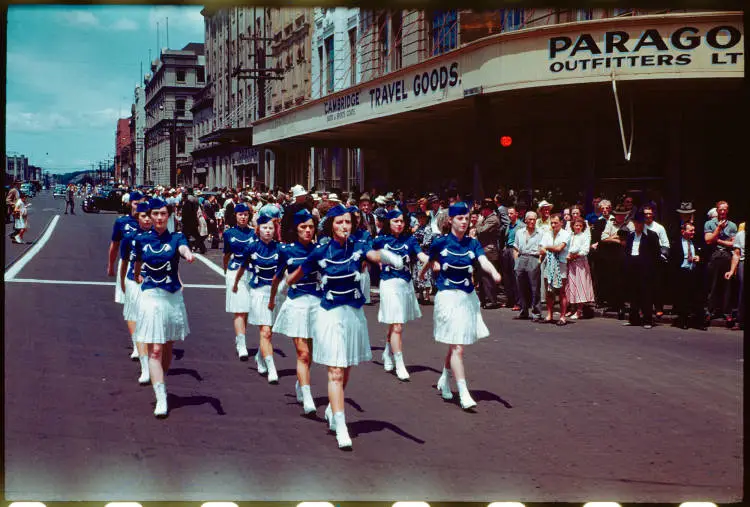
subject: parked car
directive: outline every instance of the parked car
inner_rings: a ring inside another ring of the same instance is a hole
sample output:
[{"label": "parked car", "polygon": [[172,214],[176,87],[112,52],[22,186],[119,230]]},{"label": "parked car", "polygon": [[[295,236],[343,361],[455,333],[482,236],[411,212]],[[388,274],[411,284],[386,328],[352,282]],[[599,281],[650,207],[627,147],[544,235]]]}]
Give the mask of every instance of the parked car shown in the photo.
[{"label": "parked car", "polygon": [[26,195],[27,195],[32,198],[36,196],[36,190],[34,186],[30,183],[22,183],[20,187],[20,191]]},{"label": "parked car", "polygon": [[101,192],[97,194],[88,196],[83,202],[82,207],[83,211],[89,213],[97,213],[100,211],[115,211],[121,214],[124,210],[122,199],[125,190],[119,189],[109,189],[111,190]]},{"label": "parked car", "polygon": [[53,198],[55,199],[60,198],[65,199],[66,197],[66,189],[65,185],[61,185],[59,184],[57,185],[56,185],[53,191]]}]

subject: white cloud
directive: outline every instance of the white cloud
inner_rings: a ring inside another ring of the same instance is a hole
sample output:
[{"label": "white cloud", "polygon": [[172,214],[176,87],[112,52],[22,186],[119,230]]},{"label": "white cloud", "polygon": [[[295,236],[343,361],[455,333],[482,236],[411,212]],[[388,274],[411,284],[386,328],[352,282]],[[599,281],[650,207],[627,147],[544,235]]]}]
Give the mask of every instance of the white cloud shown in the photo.
[{"label": "white cloud", "polygon": [[138,24],[134,21],[128,18],[121,18],[114,23],[111,27],[113,30],[124,31],[133,31],[139,28]]},{"label": "white cloud", "polygon": [[98,27],[100,26],[100,22],[97,16],[90,11],[82,10],[73,10],[62,14],[63,18],[70,24],[78,26]]},{"label": "white cloud", "polygon": [[57,112],[41,112],[37,113],[21,111],[13,112],[8,111],[6,119],[8,131],[29,132],[45,132],[67,128],[73,126],[71,119]]}]

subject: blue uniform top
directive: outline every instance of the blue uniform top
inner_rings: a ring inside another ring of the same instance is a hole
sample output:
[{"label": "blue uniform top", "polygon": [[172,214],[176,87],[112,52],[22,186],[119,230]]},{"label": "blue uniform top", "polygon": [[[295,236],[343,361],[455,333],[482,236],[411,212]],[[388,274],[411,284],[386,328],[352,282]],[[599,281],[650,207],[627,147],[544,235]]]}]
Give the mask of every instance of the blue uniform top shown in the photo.
[{"label": "blue uniform top", "polygon": [[388,234],[375,237],[372,248],[376,250],[385,249],[401,257],[404,265],[401,270],[389,265],[384,265],[380,276],[381,280],[387,280],[395,278],[399,278],[408,282],[412,281],[411,267],[410,262],[416,259],[417,254],[421,252],[421,248],[413,236],[407,236],[403,234],[397,237]]},{"label": "blue uniform top", "polygon": [[127,261],[129,264],[126,276],[129,280],[133,281],[135,280],[134,273],[134,263],[136,258],[135,247],[135,238],[140,234],[149,234],[153,232],[153,229],[146,230],[140,229],[133,231],[129,230],[123,234],[122,240],[120,244],[119,252],[122,259]]},{"label": "blue uniform top", "polygon": [[139,225],[138,220],[131,215],[126,215],[117,218],[113,226],[111,241],[114,242],[120,242],[122,239],[125,232],[132,231],[139,231]]},{"label": "blue uniform top", "polygon": [[369,231],[365,229],[356,229],[351,233],[351,237],[356,241],[362,241],[368,244],[369,248],[372,249],[372,245],[373,239]]},{"label": "blue uniform top", "polygon": [[460,241],[454,234],[450,233],[434,239],[430,247],[429,256],[431,260],[438,260],[440,264],[440,271],[437,277],[437,290],[457,289],[469,293],[475,290],[472,282],[473,262],[485,253],[478,240],[467,235]]},{"label": "blue uniform top", "polygon": [[228,271],[236,271],[241,265],[247,249],[253,242],[257,241],[257,237],[254,230],[250,227],[242,228],[235,226],[223,232],[224,254],[231,254],[227,267]]},{"label": "blue uniform top", "polygon": [[321,301],[321,307],[328,310],[345,304],[360,309],[366,300],[360,289],[360,269],[366,255],[371,249],[366,242],[356,241],[350,236],[342,247],[338,241],[332,240],[326,244],[317,246],[302,264],[302,272],[306,275],[319,270],[321,274],[321,286],[324,296]]},{"label": "blue uniform top", "polygon": [[[276,278],[281,278],[285,271],[292,273],[302,264],[316,247],[315,243],[310,243],[307,247],[296,241],[289,244],[281,244],[279,261],[276,273]],[[315,270],[306,274],[297,282],[288,288],[288,298],[294,299],[302,295],[312,295],[319,298],[323,296],[319,286],[319,270]]]},{"label": "blue uniform top", "polygon": [[142,262],[141,275],[144,281],[141,286],[142,290],[157,288],[173,293],[182,288],[178,275],[178,266],[180,257],[179,246],[188,246],[187,238],[180,232],[171,233],[167,230],[161,234],[155,232],[151,234],[145,233],[136,235],[134,248],[136,255],[136,261]]},{"label": "blue uniform top", "polygon": [[279,264],[280,243],[274,240],[272,240],[267,244],[260,240],[257,240],[249,244],[242,258],[242,263],[248,271],[252,273],[249,283],[251,288],[256,288],[264,286],[270,286]]}]

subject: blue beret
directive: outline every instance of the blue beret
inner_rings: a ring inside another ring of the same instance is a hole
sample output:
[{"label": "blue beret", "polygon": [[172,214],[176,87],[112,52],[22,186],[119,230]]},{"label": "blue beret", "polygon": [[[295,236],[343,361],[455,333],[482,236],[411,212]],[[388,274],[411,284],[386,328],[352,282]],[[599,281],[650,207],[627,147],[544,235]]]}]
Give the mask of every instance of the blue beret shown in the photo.
[{"label": "blue beret", "polygon": [[139,213],[148,212],[150,208],[149,207],[149,203],[145,202],[141,202],[137,204],[136,212]]},{"label": "blue beret", "polygon": [[386,213],[385,218],[385,219],[390,220],[397,218],[403,215],[403,213],[400,208],[396,208]]},{"label": "blue beret", "polygon": [[350,212],[348,208],[340,204],[330,208],[326,214],[326,218],[332,218],[343,215]]},{"label": "blue beret", "polygon": [[308,210],[303,208],[295,213],[293,217],[294,225],[296,226],[307,221],[312,220],[313,216]]},{"label": "blue beret", "polygon": [[137,191],[136,191],[129,193],[129,198],[130,202],[140,200],[144,197],[142,193]]},{"label": "blue beret", "polygon": [[381,220],[384,220],[387,214],[387,211],[383,208],[376,208],[373,213],[375,217]]},{"label": "blue beret", "polygon": [[149,210],[161,209],[162,208],[167,206],[167,202],[164,200],[160,198],[156,198],[152,199],[148,202]]},{"label": "blue beret", "polygon": [[349,213],[359,213],[360,211],[358,207],[354,205],[347,207]]},{"label": "blue beret", "polygon": [[257,219],[257,223],[258,225],[262,225],[269,222],[274,218],[268,215],[261,214]]},{"label": "blue beret", "polygon": [[469,213],[469,209],[465,202],[457,202],[449,207],[449,217],[452,217],[460,215],[464,215]]},{"label": "blue beret", "polygon": [[244,203],[238,203],[234,208],[234,212],[237,213],[245,212],[249,212],[249,207]]},{"label": "blue beret", "polygon": [[267,204],[262,206],[258,213],[269,216],[272,218],[280,218],[281,214],[279,207],[273,204]]}]

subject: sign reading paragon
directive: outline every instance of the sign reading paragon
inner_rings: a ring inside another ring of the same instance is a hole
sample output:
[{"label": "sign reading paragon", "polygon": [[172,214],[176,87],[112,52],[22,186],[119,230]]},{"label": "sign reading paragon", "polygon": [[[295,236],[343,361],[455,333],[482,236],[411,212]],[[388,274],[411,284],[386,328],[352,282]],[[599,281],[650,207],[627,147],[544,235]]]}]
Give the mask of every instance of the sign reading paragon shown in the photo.
[{"label": "sign reading paragon", "polygon": [[[721,25],[709,29],[703,36],[698,28],[689,26],[679,27],[665,37],[656,29],[645,29],[634,44],[631,40],[630,33],[623,31],[608,31],[603,34],[603,39],[598,43],[590,33],[579,34],[574,44],[572,37],[558,36],[549,39],[549,59],[558,59],[549,65],[549,70],[555,73],[566,71],[606,69],[626,67],[671,66],[684,66],[692,64],[694,55],[689,52],[702,45],[717,51],[711,54],[711,65],[737,64],[744,52],[730,52],[726,51],[741,44],[742,34],[737,27],[729,25]],[[579,52],[587,52],[592,57],[573,59]],[[649,50],[649,54],[639,54],[645,49]],[[669,41],[670,48],[665,40]]]}]

